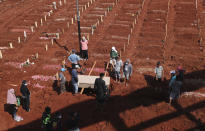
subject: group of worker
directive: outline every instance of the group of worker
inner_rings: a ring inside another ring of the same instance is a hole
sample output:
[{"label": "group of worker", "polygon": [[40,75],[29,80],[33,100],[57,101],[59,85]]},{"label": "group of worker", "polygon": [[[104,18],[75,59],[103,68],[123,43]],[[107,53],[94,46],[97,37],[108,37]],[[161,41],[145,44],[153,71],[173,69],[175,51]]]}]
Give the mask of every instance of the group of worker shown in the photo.
[{"label": "group of worker", "polygon": [[[183,85],[184,76],[185,70],[181,67],[183,66],[178,66],[176,70],[174,70],[170,71],[171,77],[169,83],[169,103],[172,104],[172,102],[177,100],[178,99],[180,95],[180,91]],[[155,79],[160,83],[161,83],[163,78],[164,78],[164,70],[160,62],[157,62],[157,64],[155,70]]]},{"label": "group of worker", "polygon": [[123,64],[123,62],[120,56],[119,55],[119,54],[115,47],[114,46],[111,48],[110,55],[110,63],[112,67],[112,70],[110,71],[114,72],[114,76],[116,80],[117,83],[118,81],[118,84],[121,80],[121,78],[124,78],[125,80],[125,86],[127,86],[133,71],[133,68],[131,63],[129,59],[127,59]]},{"label": "group of worker", "polygon": [[[123,63],[121,57],[115,47],[114,46],[111,48],[110,55],[110,71],[111,77],[113,73],[113,76],[117,83],[121,82],[122,78],[124,78],[125,84],[125,86],[127,86],[133,72],[133,68],[131,63],[129,59],[128,59]],[[23,107],[28,113],[30,110],[30,92],[28,88],[27,89],[27,84],[26,80],[23,80],[22,83],[20,90],[22,94],[21,98],[16,97],[14,89],[9,89],[7,95],[7,104],[10,104],[12,108],[12,113],[11,113],[14,119],[14,120],[19,121],[23,120],[23,118],[17,115],[17,111],[18,107],[23,104],[20,102],[24,102]],[[73,95],[79,94],[78,93],[78,84],[79,86],[78,77],[78,72],[77,70],[82,67],[79,62],[82,59],[86,61],[88,60],[88,42],[85,37],[82,37],[81,44],[81,57],[77,55],[75,50],[73,49],[71,53],[68,58],[68,60],[71,64],[72,68],[71,73],[71,79],[73,90]],[[171,71],[171,77],[169,85],[170,89],[170,103],[174,100],[178,98],[180,94],[180,89],[183,83],[183,75],[184,71],[181,66],[179,66],[176,71]],[[54,118],[51,118],[51,108],[46,106],[45,110],[42,115],[42,121],[43,125],[41,126],[46,129],[45,130],[49,131],[54,127],[59,131],[63,130],[62,129],[62,125],[61,121],[62,115],[63,114],[57,113]],[[94,89],[96,94],[96,98],[99,106],[103,105],[106,99],[109,94],[108,88],[105,83],[103,79],[105,75],[104,73],[100,73],[100,77],[96,79],[94,85]],[[62,66],[62,67],[59,74],[58,72],[57,79],[60,84],[60,93],[62,93],[66,91],[66,81],[67,81],[64,73],[67,70],[65,66]],[[70,131],[79,131],[77,124],[79,120],[78,113],[74,112],[71,116],[70,124],[71,123],[73,122],[73,125],[71,125]],[[157,65],[155,69],[156,79],[157,81],[161,82],[164,75],[163,67],[161,66],[160,62],[157,62]]]}]

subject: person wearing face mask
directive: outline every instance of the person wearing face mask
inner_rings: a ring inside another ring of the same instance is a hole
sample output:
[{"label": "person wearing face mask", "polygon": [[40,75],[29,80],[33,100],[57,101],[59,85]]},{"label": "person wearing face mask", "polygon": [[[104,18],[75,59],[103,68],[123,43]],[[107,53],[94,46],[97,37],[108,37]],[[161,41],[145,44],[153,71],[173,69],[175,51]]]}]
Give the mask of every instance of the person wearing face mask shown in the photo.
[{"label": "person wearing face mask", "polygon": [[28,88],[27,87],[27,83],[25,79],[24,81],[23,79],[22,84],[20,88],[20,91],[22,95],[23,101],[24,105],[23,103],[23,107],[28,113],[30,110],[30,92]]}]

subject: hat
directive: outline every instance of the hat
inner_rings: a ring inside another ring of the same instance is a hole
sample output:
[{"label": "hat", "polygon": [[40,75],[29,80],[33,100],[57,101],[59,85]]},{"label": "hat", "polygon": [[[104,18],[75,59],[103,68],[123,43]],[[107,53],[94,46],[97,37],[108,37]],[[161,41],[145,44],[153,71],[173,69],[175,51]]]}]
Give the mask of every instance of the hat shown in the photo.
[{"label": "hat", "polygon": [[175,74],[177,72],[175,70],[171,70],[170,73],[171,74]]},{"label": "hat", "polygon": [[65,68],[61,68],[62,73],[63,72],[67,70]]},{"label": "hat", "polygon": [[178,66],[177,69],[178,70],[182,70],[182,66]]},{"label": "hat", "polygon": [[27,81],[25,80],[23,80],[22,83],[23,85],[27,85]]},{"label": "hat", "polygon": [[46,114],[47,113],[50,113],[51,112],[51,108],[47,106],[45,109]]},{"label": "hat", "polygon": [[82,39],[85,40],[86,40],[85,36],[83,36]]},{"label": "hat", "polygon": [[104,77],[106,75],[104,73],[100,73],[100,77]]},{"label": "hat", "polygon": [[126,63],[130,63],[130,59],[128,59],[127,58]]},{"label": "hat", "polygon": [[74,49],[72,49],[72,53],[75,53],[77,51]]}]

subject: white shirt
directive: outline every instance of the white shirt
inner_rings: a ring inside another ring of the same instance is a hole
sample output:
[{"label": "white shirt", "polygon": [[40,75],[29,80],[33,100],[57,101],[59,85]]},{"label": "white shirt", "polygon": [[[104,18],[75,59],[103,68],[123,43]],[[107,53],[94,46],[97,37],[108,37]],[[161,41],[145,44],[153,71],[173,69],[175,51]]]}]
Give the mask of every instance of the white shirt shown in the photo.
[{"label": "white shirt", "polygon": [[120,71],[120,70],[123,65],[123,64],[122,60],[118,60],[116,63],[115,67],[115,71],[121,72]]},{"label": "white shirt", "polygon": [[162,75],[163,71],[163,67],[161,66],[155,68],[155,73],[157,78],[161,78],[163,74]]}]

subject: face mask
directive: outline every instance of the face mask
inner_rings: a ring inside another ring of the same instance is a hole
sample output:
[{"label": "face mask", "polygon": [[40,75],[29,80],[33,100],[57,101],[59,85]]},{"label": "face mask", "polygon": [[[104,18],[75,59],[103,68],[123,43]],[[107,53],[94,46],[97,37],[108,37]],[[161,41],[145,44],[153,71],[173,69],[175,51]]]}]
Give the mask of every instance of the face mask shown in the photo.
[{"label": "face mask", "polygon": [[27,83],[23,84],[27,86]]}]

